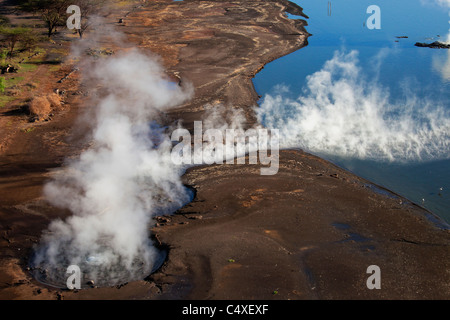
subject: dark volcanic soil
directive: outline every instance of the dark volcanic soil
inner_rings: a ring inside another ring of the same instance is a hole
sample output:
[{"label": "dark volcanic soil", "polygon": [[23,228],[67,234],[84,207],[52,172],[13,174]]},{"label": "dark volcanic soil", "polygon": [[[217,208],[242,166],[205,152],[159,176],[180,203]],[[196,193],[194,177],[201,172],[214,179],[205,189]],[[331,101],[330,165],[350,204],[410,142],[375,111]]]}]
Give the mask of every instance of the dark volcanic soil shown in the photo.
[{"label": "dark volcanic soil", "polygon": [[[38,243],[41,233],[51,220],[68,214],[48,205],[41,195],[42,188],[52,168],[58,168],[65,157],[78,154],[83,146],[73,125],[84,106],[82,97],[68,95],[68,108],[48,122],[38,124],[31,133],[15,132],[0,155],[0,299],[352,299],[448,299],[450,295],[450,231],[432,223],[430,213],[400,197],[381,189],[321,159],[298,150],[280,151],[280,170],[275,176],[261,176],[257,165],[218,165],[193,167],[183,177],[186,184],[195,190],[195,199],[173,215],[158,218],[152,231],[154,239],[169,250],[167,260],[161,269],[144,280],[131,282],[118,287],[89,289],[74,291],[49,288],[34,280],[26,268],[33,244]],[[286,20],[283,11],[300,14],[299,9],[285,1],[155,1],[115,11],[107,17],[107,23],[125,33],[133,44],[161,55],[168,72],[173,78],[192,83],[195,89],[195,99],[168,114],[169,119],[183,119],[187,127],[194,120],[200,120],[205,109],[217,104],[245,109],[250,125],[254,120],[250,111],[258,99],[250,79],[267,63],[306,45],[308,36],[301,21]],[[366,268],[375,264],[381,268],[381,290],[368,290]],[[73,83],[72,91],[78,90]]]},{"label": "dark volcanic soil", "polygon": [[[187,274],[195,286],[188,296],[195,299],[335,299],[444,299],[449,297],[449,231],[439,229],[428,221],[427,213],[408,201],[375,186],[316,157],[298,150],[285,150],[280,153],[280,170],[275,176],[259,176],[259,167],[247,165],[219,165],[192,169],[185,175],[186,183],[198,191],[195,200],[184,208],[165,225],[154,230],[158,234],[160,241],[170,243],[171,247],[169,263],[152,278],[158,280]],[[382,290],[369,290],[366,285],[367,269],[372,264],[381,268]]]}]

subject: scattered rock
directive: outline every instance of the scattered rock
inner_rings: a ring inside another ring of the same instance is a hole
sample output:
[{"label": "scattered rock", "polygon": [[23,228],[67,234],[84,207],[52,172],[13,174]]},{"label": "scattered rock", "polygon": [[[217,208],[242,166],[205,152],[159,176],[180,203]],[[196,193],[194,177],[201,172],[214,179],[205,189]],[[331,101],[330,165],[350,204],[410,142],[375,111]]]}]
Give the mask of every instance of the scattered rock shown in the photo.
[{"label": "scattered rock", "polygon": [[193,216],[189,216],[188,219],[196,220],[200,220],[204,218],[203,217],[202,215],[191,215]]},{"label": "scattered rock", "polygon": [[8,64],[5,66],[1,67],[1,74],[10,73],[16,73],[18,72],[18,68],[11,65],[12,64]]},{"label": "scattered rock", "polygon": [[75,68],[72,69],[69,73],[59,80],[56,82],[61,83],[64,81],[73,73],[79,70],[76,66]]},{"label": "scattered rock", "polygon": [[85,50],[85,51],[87,55],[92,56],[95,58],[97,58],[101,56],[109,56],[114,54],[114,51],[109,49],[95,49],[89,48]]},{"label": "scattered rock", "polygon": [[158,227],[171,222],[171,219],[169,217],[159,216],[154,219],[157,221],[156,226]]},{"label": "scattered rock", "polygon": [[128,284],[128,282],[127,282],[117,285],[116,286],[117,289],[120,289],[124,286]]},{"label": "scattered rock", "polygon": [[20,93],[20,89],[16,87],[12,88],[8,90],[7,90],[5,94],[8,96],[18,96]]}]

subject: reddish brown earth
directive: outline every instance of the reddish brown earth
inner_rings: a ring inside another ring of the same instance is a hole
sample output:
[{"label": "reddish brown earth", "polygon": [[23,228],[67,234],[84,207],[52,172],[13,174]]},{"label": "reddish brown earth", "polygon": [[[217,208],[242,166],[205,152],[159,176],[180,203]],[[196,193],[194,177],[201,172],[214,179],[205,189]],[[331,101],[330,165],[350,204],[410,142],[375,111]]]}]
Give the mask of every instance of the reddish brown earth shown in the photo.
[{"label": "reddish brown earth", "polygon": [[[41,233],[54,218],[63,218],[69,214],[50,206],[42,196],[42,188],[52,169],[61,166],[64,158],[78,155],[83,147],[83,134],[77,119],[86,107],[83,94],[72,94],[85,92],[75,75],[61,85],[55,82],[70,70],[69,65],[47,78],[49,89],[67,89],[65,110],[55,115],[51,121],[29,124],[25,115],[14,115],[18,124],[36,128],[27,133],[18,129],[9,131],[0,155],[0,299],[13,299],[448,299],[450,295],[450,231],[432,223],[430,213],[400,197],[380,189],[328,162],[299,150],[280,151],[280,170],[275,176],[260,176],[258,165],[224,165],[200,166],[189,169],[183,177],[185,184],[195,190],[195,199],[173,215],[157,218],[157,224],[151,231],[156,242],[168,250],[167,259],[161,269],[144,280],[130,282],[118,287],[96,288],[73,291],[50,288],[33,279],[27,268],[33,245],[39,241]],[[127,35],[128,41],[123,47],[137,46],[161,55],[169,75],[192,83],[196,91],[193,100],[167,115],[173,119],[183,118],[187,127],[194,120],[200,120],[208,105],[220,104],[245,109],[250,125],[254,120],[250,110],[258,98],[250,79],[267,63],[306,45],[308,35],[301,23],[286,19],[283,12],[288,8],[288,1],[188,1],[155,1],[115,10],[105,18],[108,24]],[[381,290],[368,290],[366,268],[375,264],[381,268]],[[121,50],[120,46],[103,39],[99,46]],[[5,121],[8,114],[2,113],[0,121]],[[13,110],[16,106],[12,104],[4,111]],[[120,17],[124,19],[122,24],[116,23]]]}]

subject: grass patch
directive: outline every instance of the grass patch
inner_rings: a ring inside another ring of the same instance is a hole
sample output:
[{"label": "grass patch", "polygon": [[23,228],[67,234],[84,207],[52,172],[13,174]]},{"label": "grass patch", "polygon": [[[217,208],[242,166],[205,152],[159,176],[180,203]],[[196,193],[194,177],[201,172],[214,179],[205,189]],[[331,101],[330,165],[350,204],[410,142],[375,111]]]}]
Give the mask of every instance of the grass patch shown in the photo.
[{"label": "grass patch", "polygon": [[62,48],[53,48],[49,50],[49,52],[54,54],[58,54],[62,56],[64,56],[68,54],[67,49],[60,47]]},{"label": "grass patch", "polygon": [[15,99],[15,97],[11,96],[3,95],[5,94],[0,94],[0,108],[2,108],[6,106],[6,104]]},{"label": "grass patch", "polygon": [[30,72],[34,71],[39,67],[35,64],[30,62],[25,62],[19,65],[19,72]]},{"label": "grass patch", "polygon": [[48,71],[53,72],[54,72],[58,71],[61,67],[61,65],[52,65],[48,66]]},{"label": "grass patch", "polygon": [[5,54],[2,55],[2,59],[0,61],[0,65],[10,64],[16,67],[20,70],[24,69],[27,70],[38,67],[33,67],[33,64],[39,64],[38,61],[42,61],[42,57],[46,51],[41,48],[37,48],[32,51],[15,51],[13,57],[7,58]]},{"label": "grass patch", "polygon": [[16,77],[6,78],[1,77],[3,92],[0,92],[0,108],[4,107],[10,102],[17,98],[15,94],[11,94],[11,90],[15,91],[20,92],[20,89],[10,89],[12,88],[24,80],[24,77],[20,76],[14,76]]},{"label": "grass patch", "polygon": [[22,76],[17,76],[6,79],[5,80],[5,88],[10,88],[14,86],[19,84],[20,82],[24,80],[24,77]]}]

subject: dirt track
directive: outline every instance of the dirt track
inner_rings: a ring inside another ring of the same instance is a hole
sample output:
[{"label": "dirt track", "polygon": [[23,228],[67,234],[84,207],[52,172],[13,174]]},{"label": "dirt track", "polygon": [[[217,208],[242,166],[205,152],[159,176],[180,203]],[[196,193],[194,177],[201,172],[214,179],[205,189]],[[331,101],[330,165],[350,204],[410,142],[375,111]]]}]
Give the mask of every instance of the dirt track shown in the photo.
[{"label": "dirt track", "polygon": [[[160,270],[145,280],[132,282],[119,287],[86,289],[75,292],[45,287],[32,278],[26,269],[32,245],[39,240],[41,232],[52,219],[69,215],[48,205],[40,194],[51,169],[60,166],[65,157],[78,154],[83,146],[79,131],[73,131],[76,119],[84,107],[82,97],[68,94],[66,110],[49,122],[37,124],[32,132],[15,131],[0,157],[0,253],[0,299],[7,299],[337,299],[448,299],[450,295],[450,233],[429,222],[429,213],[401,198],[383,191],[379,192],[367,182],[323,160],[298,150],[285,150],[280,153],[280,172],[273,176],[260,176],[258,166],[242,165],[203,166],[190,169],[184,177],[185,183],[196,190],[195,200],[175,214],[162,220],[152,231],[156,240],[169,248],[168,260]],[[116,11],[107,18],[112,26],[125,33],[132,44],[160,54],[170,75],[193,83],[195,90],[195,99],[168,114],[169,119],[183,119],[186,126],[201,118],[206,106],[220,104],[244,109],[250,125],[254,120],[250,111],[258,98],[250,79],[267,63],[307,44],[307,34],[302,24],[284,18],[282,2],[260,1],[230,2],[229,1],[152,2],[131,10]],[[366,286],[368,265],[378,265],[382,272],[382,290],[369,290]],[[116,22],[119,18],[124,18],[122,25]]]}]

